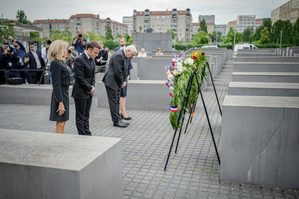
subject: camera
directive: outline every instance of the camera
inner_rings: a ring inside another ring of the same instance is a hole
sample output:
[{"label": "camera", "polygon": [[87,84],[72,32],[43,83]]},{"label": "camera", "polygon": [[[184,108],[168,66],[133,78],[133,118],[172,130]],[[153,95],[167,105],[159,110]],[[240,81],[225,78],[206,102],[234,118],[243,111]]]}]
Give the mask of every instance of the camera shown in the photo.
[{"label": "camera", "polygon": [[46,44],[49,45],[51,44],[51,40],[47,40]]},{"label": "camera", "polygon": [[82,36],[81,32],[80,34],[79,32],[78,37],[81,38]]},{"label": "camera", "polygon": [[9,48],[7,52],[9,53],[13,52],[13,49],[11,48]]},{"label": "camera", "polygon": [[7,38],[10,36],[6,35],[4,37],[5,39],[9,39]]},{"label": "camera", "polygon": [[69,48],[68,50],[68,54],[71,54],[72,52]]}]

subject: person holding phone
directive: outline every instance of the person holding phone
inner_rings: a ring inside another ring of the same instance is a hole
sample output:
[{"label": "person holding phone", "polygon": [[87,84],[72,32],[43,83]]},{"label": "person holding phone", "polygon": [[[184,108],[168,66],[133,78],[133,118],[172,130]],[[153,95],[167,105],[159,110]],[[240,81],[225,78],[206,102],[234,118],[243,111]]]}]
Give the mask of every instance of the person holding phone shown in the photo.
[{"label": "person holding phone", "polygon": [[48,71],[47,72],[49,76],[49,84],[52,85],[52,79],[50,71],[50,66],[51,64],[49,60],[48,59],[48,50],[51,44],[52,43],[50,39],[46,40],[46,48],[45,46],[42,50],[42,57],[45,63],[46,63],[46,67]]},{"label": "person holding phone", "polygon": [[74,64],[75,60],[78,55],[78,52],[73,50],[71,50],[73,49],[69,47],[68,50],[67,56],[65,60],[66,65],[67,65],[72,69],[73,75],[75,75]]},{"label": "person holding phone", "polygon": [[[19,63],[19,61],[20,57],[13,53],[13,51],[8,45],[4,45],[3,48],[3,53],[0,60],[4,68],[9,70],[10,69],[18,69]],[[5,79],[13,77],[20,77],[20,76],[19,72],[15,71],[6,71],[5,74]]]}]

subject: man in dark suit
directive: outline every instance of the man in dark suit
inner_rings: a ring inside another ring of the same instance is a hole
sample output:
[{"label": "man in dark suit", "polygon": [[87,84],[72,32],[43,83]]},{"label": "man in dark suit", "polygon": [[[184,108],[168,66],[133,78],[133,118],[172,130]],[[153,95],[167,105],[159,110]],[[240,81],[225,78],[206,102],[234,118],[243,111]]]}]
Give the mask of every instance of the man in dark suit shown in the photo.
[{"label": "man in dark suit", "polygon": [[73,86],[73,90],[72,95],[75,101],[76,117],[76,124],[79,135],[91,135],[91,131],[89,129],[89,119],[90,109],[92,102],[92,95],[95,91],[95,62],[94,60],[100,51],[101,47],[96,41],[92,41],[86,44],[86,49],[81,55],[77,57],[74,63],[75,75],[75,82]]},{"label": "man in dark suit", "polygon": [[[32,42],[29,43],[29,47],[30,51],[26,54],[26,57],[29,57],[29,62],[26,62],[25,60],[25,65],[29,64],[29,68],[32,69],[45,69],[45,64],[40,51],[35,49],[35,44]],[[35,84],[39,83],[43,83],[43,78],[41,79],[42,76],[44,71],[30,71],[29,74],[31,75],[32,83]],[[41,82],[38,81],[42,80],[41,81]]]},{"label": "man in dark suit", "polygon": [[106,61],[108,60],[108,52],[104,49],[103,48],[103,42],[101,41],[98,42],[102,48],[99,53],[95,60],[96,61],[96,65],[101,66],[103,66],[97,71],[100,72],[105,72],[106,70],[106,66],[103,65],[106,65]]},{"label": "man in dark suit", "polygon": [[125,87],[127,83],[127,76],[129,59],[136,55],[137,54],[137,50],[135,46],[131,45],[127,47],[114,53],[111,57],[109,64],[102,81],[103,81],[105,85],[109,103],[110,111],[113,123],[113,126],[119,127],[123,128],[128,126],[129,124],[130,123],[125,123],[121,120],[121,116],[119,114],[120,89]]}]

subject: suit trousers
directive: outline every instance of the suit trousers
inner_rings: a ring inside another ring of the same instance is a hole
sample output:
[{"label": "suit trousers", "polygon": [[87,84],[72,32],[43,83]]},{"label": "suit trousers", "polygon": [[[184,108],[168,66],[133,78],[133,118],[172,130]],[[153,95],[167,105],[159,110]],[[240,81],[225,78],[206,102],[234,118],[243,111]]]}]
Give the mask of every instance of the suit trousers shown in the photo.
[{"label": "suit trousers", "polygon": [[[41,77],[43,75],[43,71],[38,71],[33,75],[31,75],[32,83],[34,84],[38,84],[39,83],[43,84],[43,78],[41,79]],[[40,79],[41,81],[40,83]]]},{"label": "suit trousers", "polygon": [[91,132],[89,129],[89,123],[90,109],[92,102],[92,96],[91,96],[87,99],[78,99],[74,98],[75,103],[76,115],[76,125],[78,132],[79,135],[90,135],[91,137]]},{"label": "suit trousers", "polygon": [[111,116],[113,122],[117,122],[117,121],[121,120],[121,118],[119,112],[119,107],[120,93],[120,89],[116,90],[112,89],[109,87],[105,86],[106,88],[110,110]]}]

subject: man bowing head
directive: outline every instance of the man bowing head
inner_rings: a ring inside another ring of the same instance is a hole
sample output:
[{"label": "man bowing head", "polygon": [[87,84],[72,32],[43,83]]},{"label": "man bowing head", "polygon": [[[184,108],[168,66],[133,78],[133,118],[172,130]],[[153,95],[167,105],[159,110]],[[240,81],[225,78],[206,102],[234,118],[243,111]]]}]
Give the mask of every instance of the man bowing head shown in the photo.
[{"label": "man bowing head", "polygon": [[131,45],[129,46],[116,52],[111,56],[108,67],[106,71],[102,81],[104,82],[106,89],[110,109],[111,117],[113,122],[113,126],[124,128],[128,126],[129,124],[122,121],[119,112],[120,89],[126,86],[127,82],[128,68],[129,59],[136,55],[138,50],[136,45]]},{"label": "man bowing head", "polygon": [[77,57],[74,63],[75,77],[75,83],[74,83],[72,96],[75,102],[76,116],[76,124],[79,135],[91,135],[91,131],[89,129],[89,117],[90,109],[92,102],[92,95],[95,91],[95,63],[94,59],[98,54],[101,48],[101,47],[96,41],[92,41],[86,44],[86,49],[81,55]]}]

